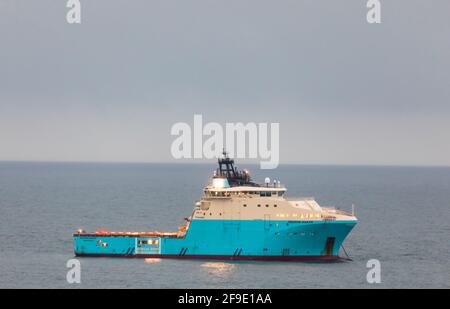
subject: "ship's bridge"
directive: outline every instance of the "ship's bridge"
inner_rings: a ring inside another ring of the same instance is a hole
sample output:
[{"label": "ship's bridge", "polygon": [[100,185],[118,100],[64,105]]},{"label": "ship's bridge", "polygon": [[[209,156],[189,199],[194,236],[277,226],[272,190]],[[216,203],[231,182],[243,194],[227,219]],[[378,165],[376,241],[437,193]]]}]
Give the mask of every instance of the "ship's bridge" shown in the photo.
[{"label": "ship's bridge", "polygon": [[260,185],[252,181],[248,170],[239,171],[234,165],[234,160],[228,157],[227,153],[224,149],[223,157],[218,159],[218,163],[219,167],[214,172],[211,184],[205,188],[204,192],[206,197],[219,197],[242,196],[262,196],[266,197],[275,196],[282,196],[286,191],[279,181],[274,181],[272,186],[269,178],[266,178],[265,185]]},{"label": "ship's bridge", "polygon": [[241,197],[247,196],[251,197],[255,196],[268,197],[279,197],[283,196],[287,189],[283,187],[271,187],[269,186],[265,187],[261,186],[257,187],[253,186],[248,186],[226,187],[219,187],[212,185],[205,187],[204,194],[208,197],[222,197],[243,196]]}]

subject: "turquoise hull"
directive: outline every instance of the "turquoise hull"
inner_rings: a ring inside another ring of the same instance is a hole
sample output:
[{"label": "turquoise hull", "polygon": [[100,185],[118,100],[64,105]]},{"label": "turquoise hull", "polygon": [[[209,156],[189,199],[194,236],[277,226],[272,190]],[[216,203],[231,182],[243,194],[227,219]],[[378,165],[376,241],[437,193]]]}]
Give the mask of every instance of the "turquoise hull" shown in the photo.
[{"label": "turquoise hull", "polygon": [[74,251],[77,256],[132,257],[139,258],[195,258],[237,260],[285,260],[308,259],[338,259],[339,250],[344,240],[356,224],[356,221],[327,221],[245,220],[193,220],[190,225],[185,237],[146,237],[123,235],[118,236],[87,234],[74,234]]}]

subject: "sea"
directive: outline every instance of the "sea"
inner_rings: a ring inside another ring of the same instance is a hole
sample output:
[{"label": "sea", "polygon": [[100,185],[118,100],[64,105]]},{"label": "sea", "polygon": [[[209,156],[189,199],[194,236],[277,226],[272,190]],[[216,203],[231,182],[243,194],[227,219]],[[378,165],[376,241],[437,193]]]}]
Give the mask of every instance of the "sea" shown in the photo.
[{"label": "sea", "polygon": [[[263,182],[265,177],[279,180],[288,188],[287,197],[315,197],[320,204],[350,211],[353,204],[359,223],[344,243],[345,251],[353,261],[331,262],[298,262],[250,261],[240,262],[197,260],[158,260],[106,258],[79,258],[81,283],[67,282],[68,261],[74,259],[72,235],[77,229],[92,231],[101,228],[113,231],[175,231],[191,213],[195,203],[199,200],[215,166],[211,164],[66,163],[2,162],[0,166],[0,288],[264,288],[450,288],[450,168],[442,167],[305,166],[301,165],[283,165],[274,170],[261,170],[256,166],[248,166],[255,181]],[[373,260],[379,261],[380,283],[367,280],[373,270]]]}]

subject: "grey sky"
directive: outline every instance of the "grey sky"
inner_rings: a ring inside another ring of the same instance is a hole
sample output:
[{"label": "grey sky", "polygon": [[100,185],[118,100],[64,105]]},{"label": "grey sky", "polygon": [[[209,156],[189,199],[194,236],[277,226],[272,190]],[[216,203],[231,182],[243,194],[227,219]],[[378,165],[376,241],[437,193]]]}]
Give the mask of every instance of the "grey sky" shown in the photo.
[{"label": "grey sky", "polygon": [[192,122],[194,113],[203,113],[205,122],[281,122],[281,161],[290,163],[351,164],[450,165],[450,0],[419,1],[405,0],[382,1],[382,25],[369,25],[366,21],[366,0],[329,1],[241,0],[214,1],[82,0],[82,25],[67,25],[65,0],[0,0],[0,160],[115,161],[170,161],[171,127],[177,121]]}]

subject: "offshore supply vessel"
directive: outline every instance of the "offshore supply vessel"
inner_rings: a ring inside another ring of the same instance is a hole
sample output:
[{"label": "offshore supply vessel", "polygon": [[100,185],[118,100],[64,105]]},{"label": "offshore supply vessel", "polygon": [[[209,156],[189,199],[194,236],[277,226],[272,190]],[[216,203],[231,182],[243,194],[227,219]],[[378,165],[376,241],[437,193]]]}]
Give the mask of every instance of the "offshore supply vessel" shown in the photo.
[{"label": "offshore supply vessel", "polygon": [[243,260],[340,260],[339,251],[344,240],[357,223],[357,218],[352,214],[329,207],[322,207],[312,198],[306,198],[290,200],[285,198],[286,188],[277,181],[271,183],[268,177],[262,185],[253,182],[247,170],[239,171],[234,165],[234,161],[225,153],[218,161],[219,167],[215,172],[209,185],[205,187],[202,199],[196,203],[191,216],[185,219],[186,223],[175,232],[112,232],[100,229],[91,234],[79,229],[73,236],[75,255],[93,257],[165,258],[198,259]]}]

